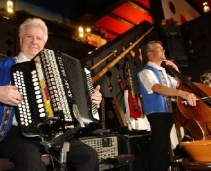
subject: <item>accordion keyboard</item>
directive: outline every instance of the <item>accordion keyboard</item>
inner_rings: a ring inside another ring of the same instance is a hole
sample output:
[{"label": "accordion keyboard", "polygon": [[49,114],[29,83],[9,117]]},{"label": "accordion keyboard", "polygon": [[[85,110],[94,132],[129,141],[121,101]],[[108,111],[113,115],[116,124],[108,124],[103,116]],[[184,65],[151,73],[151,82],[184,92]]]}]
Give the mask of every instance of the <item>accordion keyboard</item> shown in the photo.
[{"label": "accordion keyboard", "polygon": [[[19,92],[23,94],[23,98],[22,102],[18,106],[18,110],[19,116],[15,115],[19,118],[19,123],[24,130],[25,134],[32,133],[33,133],[33,136],[37,136],[37,124],[34,124],[40,122],[41,119],[45,117],[45,111],[42,98],[41,92],[39,88],[39,86],[38,79],[36,74],[34,74],[35,70],[31,71],[32,75],[22,68],[23,69],[22,71],[18,71],[13,73],[14,81],[14,85],[18,86]],[[32,84],[27,84],[26,80],[30,77],[28,76],[32,76]],[[33,85],[34,93],[30,92],[32,91],[27,91],[29,88],[30,90]],[[31,100],[34,99],[36,100]]]},{"label": "accordion keyboard", "polygon": [[16,114],[21,130],[22,134],[27,137],[39,136],[38,127],[48,120],[59,120],[63,127],[68,126],[74,127],[80,125],[79,127],[85,127],[95,120],[99,121],[99,117],[96,106],[92,104],[90,96],[93,91],[93,86],[91,80],[91,75],[87,75],[85,72],[85,68],[82,67],[80,61],[70,56],[51,50],[45,49],[39,53],[30,61],[16,64],[11,68],[12,76],[12,84],[16,85],[21,93],[23,94],[23,102],[17,107]]},{"label": "accordion keyboard", "polygon": [[[87,84],[89,92],[89,94],[92,94],[94,91],[93,84],[92,83],[91,72],[86,68],[84,69],[86,74]],[[92,104],[92,114],[95,119],[99,120],[100,118],[99,119],[99,114],[97,109],[97,105],[96,104]]]}]

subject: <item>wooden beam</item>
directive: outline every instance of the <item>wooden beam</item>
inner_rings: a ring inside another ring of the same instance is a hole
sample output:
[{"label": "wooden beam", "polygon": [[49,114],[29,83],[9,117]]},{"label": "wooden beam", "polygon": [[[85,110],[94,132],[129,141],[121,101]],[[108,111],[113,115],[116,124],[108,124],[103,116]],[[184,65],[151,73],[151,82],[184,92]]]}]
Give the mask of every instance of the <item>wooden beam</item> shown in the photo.
[{"label": "wooden beam", "polygon": [[135,25],[136,24],[132,23],[129,21],[113,13],[111,13],[107,15],[127,25],[131,27],[134,27]]},{"label": "wooden beam", "polygon": [[128,1],[129,0],[120,0],[118,1],[111,6],[106,10],[102,12],[102,13],[95,17],[93,17],[93,18],[90,22],[89,20],[90,25],[92,23],[94,23],[101,18],[106,15],[110,13],[115,9],[120,6],[124,3]]},{"label": "wooden beam", "polygon": [[119,36],[120,34],[111,30],[107,29],[106,28],[106,32],[115,36]]},{"label": "wooden beam", "polygon": [[151,15],[149,11],[145,8],[135,1],[134,0],[130,0],[126,3],[129,3],[132,7],[137,9],[142,12],[148,15]]}]

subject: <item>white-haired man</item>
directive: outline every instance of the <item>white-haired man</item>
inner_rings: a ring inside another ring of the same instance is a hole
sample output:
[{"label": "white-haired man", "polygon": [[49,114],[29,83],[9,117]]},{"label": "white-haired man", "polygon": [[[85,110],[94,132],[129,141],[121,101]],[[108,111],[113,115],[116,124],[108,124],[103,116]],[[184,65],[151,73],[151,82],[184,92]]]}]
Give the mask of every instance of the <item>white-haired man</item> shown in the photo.
[{"label": "white-haired man", "polygon": [[[11,80],[10,77],[10,69],[13,64],[22,62],[29,61],[37,54],[43,49],[48,39],[48,30],[46,25],[44,21],[38,18],[29,18],[22,23],[19,28],[20,47],[21,51],[18,56],[14,58],[8,57],[0,61],[0,154],[5,157],[9,158],[15,165],[14,171],[46,171],[46,165],[41,161],[41,157],[40,151],[41,147],[39,138],[25,138],[20,134],[17,122],[15,118],[13,106],[20,104],[23,98],[22,94],[18,90],[16,86],[10,85]],[[99,169],[97,152],[92,148],[87,145],[76,139],[71,140],[70,150],[67,154],[67,163],[71,168],[71,170],[82,171],[98,171]],[[97,104],[98,108],[102,98],[100,91],[100,86],[97,86],[94,91],[91,97],[93,103]]]}]

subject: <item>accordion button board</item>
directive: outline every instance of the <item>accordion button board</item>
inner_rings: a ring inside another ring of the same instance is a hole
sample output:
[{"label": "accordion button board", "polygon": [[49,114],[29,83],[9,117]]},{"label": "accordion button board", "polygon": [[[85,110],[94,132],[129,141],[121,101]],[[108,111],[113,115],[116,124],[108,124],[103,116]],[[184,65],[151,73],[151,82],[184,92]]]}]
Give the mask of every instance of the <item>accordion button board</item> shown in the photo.
[{"label": "accordion button board", "polygon": [[27,137],[40,136],[39,127],[47,123],[48,121],[48,128],[49,132],[58,132],[66,126],[79,129],[83,127],[89,126],[90,123],[94,123],[99,124],[99,117],[96,105],[93,104],[90,97],[94,89],[93,87],[90,73],[88,69],[81,65],[79,60],[66,54],[47,49],[44,49],[39,53],[30,61],[14,64],[11,69],[12,84],[17,86],[19,91],[23,94],[23,100],[16,110],[16,115],[22,134]]},{"label": "accordion button board", "polygon": [[93,137],[81,138],[81,141],[90,146],[96,150],[98,154],[98,158],[100,162],[101,162],[106,159],[114,156],[118,156],[118,140],[117,136],[108,136],[106,137]]}]

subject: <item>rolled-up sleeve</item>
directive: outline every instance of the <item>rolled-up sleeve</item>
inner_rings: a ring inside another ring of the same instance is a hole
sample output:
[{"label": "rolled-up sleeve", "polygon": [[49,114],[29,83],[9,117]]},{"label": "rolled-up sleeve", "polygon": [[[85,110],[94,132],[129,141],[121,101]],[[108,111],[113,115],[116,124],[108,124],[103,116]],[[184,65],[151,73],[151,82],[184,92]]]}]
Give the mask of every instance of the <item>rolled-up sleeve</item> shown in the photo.
[{"label": "rolled-up sleeve", "polygon": [[159,84],[159,82],[157,78],[153,72],[154,71],[152,71],[148,69],[146,69],[142,70],[139,74],[140,81],[141,81],[145,88],[148,94],[149,94],[153,93],[152,88],[153,85],[155,84]]}]

